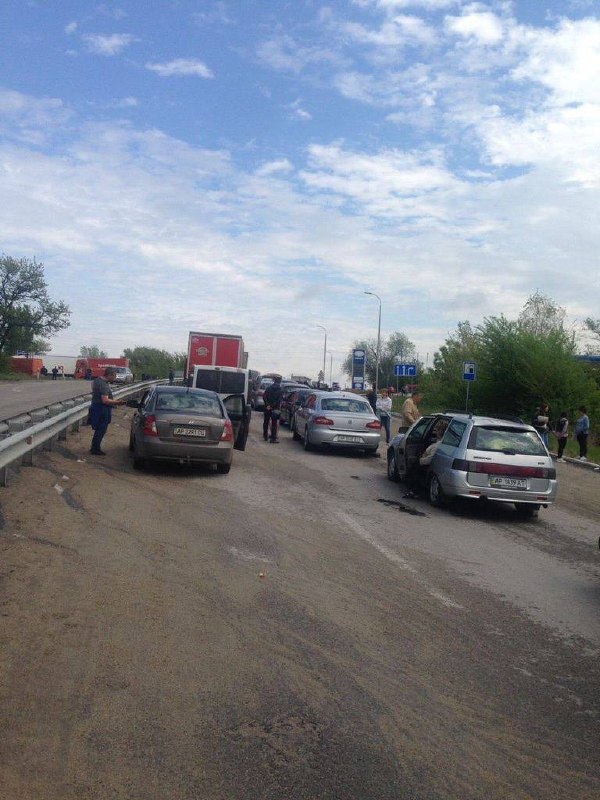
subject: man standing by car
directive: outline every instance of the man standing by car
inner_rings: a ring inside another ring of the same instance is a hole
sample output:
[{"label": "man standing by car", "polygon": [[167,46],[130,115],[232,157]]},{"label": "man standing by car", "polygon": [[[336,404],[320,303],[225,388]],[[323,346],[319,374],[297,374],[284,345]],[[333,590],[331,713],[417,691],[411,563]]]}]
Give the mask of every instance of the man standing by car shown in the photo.
[{"label": "man standing by car", "polygon": [[276,376],[271,384],[266,389],[263,396],[264,404],[263,437],[266,442],[269,438],[269,422],[271,426],[270,443],[278,443],[277,432],[278,422],[280,415],[282,397],[281,376]]},{"label": "man standing by car", "polygon": [[401,411],[401,418],[399,430],[400,432],[405,431],[421,417],[418,407],[418,403],[420,403],[423,396],[417,392],[404,401]]},{"label": "man standing by car", "polygon": [[107,367],[104,371],[104,377],[96,377],[92,383],[92,398],[90,410],[90,424],[94,431],[90,450],[90,454],[102,456],[107,455],[101,448],[101,443],[111,421],[112,407],[124,404],[126,400],[114,399],[109,385],[115,381],[116,372],[114,367]]}]

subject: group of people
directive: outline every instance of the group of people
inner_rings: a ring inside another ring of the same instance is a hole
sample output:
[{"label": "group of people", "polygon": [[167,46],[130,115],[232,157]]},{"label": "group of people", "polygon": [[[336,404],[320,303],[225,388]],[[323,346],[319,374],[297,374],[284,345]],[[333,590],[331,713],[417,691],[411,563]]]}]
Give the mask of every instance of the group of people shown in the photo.
[{"label": "group of people", "polygon": [[[532,425],[537,431],[547,447],[549,446],[549,433],[553,433],[557,440],[558,446],[558,462],[565,462],[564,454],[569,434],[569,421],[567,412],[562,410],[554,427],[552,427],[550,419],[550,406],[542,401],[535,409],[532,420]],[[579,448],[578,460],[586,462],[587,458],[587,451],[590,428],[590,422],[586,406],[582,405],[579,408],[579,416],[575,423],[575,433]]]},{"label": "group of people", "polygon": [[[389,444],[391,437],[391,422],[392,400],[390,390],[383,387],[378,395],[373,387],[367,394],[367,398],[374,412],[378,417],[385,432],[386,440],[386,444]],[[415,422],[421,417],[418,406],[422,399],[422,394],[418,393],[408,396],[402,405],[399,432],[404,432]]]}]

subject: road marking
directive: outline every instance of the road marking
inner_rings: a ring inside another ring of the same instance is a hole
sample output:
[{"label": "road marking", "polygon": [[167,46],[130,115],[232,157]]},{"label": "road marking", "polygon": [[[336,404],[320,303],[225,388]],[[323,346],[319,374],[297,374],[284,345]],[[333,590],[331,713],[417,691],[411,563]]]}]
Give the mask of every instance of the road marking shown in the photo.
[{"label": "road marking", "polygon": [[418,574],[417,569],[395,552],[381,543],[366,529],[361,525],[352,517],[344,512],[337,511],[337,516],[344,524],[354,530],[357,535],[372,546],[390,561],[402,569],[411,573],[415,576],[415,580],[426,590],[428,594],[440,602],[446,607],[462,610],[466,610],[464,607],[430,585],[422,578]]},{"label": "road marking", "polygon": [[255,561],[272,564],[274,563],[273,559],[250,552],[245,550],[241,550],[235,547],[231,546],[226,548],[233,556],[242,560],[249,561]]}]

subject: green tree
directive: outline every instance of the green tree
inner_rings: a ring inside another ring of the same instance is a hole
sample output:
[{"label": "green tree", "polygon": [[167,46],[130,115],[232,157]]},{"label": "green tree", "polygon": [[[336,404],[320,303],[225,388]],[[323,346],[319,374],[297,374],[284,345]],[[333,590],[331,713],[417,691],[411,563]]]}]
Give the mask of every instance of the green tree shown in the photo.
[{"label": "green tree", "polygon": [[42,340],[69,326],[70,309],[63,301],[55,302],[50,299],[44,277],[43,264],[24,258],[17,259],[3,254],[0,258],[0,353],[9,354],[15,342],[26,343],[28,347],[18,348],[28,350],[41,349],[46,346]]},{"label": "green tree", "polygon": [[97,345],[92,345],[90,346],[81,346],[80,351],[80,356],[84,358],[107,358],[108,354],[104,351]]},{"label": "green tree", "polygon": [[432,405],[439,408],[460,409],[465,407],[465,383],[463,379],[463,367],[465,361],[480,362],[480,336],[467,320],[458,323],[456,331],[448,337],[445,343],[433,357],[433,367],[425,373],[420,381],[420,387],[426,396],[427,406]]},{"label": "green tree", "polygon": [[8,335],[4,347],[5,354],[13,354],[19,351],[23,351],[29,354],[42,354],[48,352],[51,348],[50,343],[45,339],[35,336],[33,332],[33,315],[29,308],[25,307],[15,312],[14,317],[14,324],[11,331]]},{"label": "green tree", "polygon": [[566,313],[565,309],[559,306],[550,298],[538,291],[537,291],[528,298],[519,316],[518,322],[521,329],[537,336],[544,336],[554,331],[563,331]]},{"label": "green tree", "polygon": [[130,360],[131,368],[137,377],[141,377],[142,374],[155,375],[160,378],[166,378],[170,369],[182,369],[186,355],[183,353],[170,353],[167,351],[149,347],[141,346],[124,349],[123,355]]}]

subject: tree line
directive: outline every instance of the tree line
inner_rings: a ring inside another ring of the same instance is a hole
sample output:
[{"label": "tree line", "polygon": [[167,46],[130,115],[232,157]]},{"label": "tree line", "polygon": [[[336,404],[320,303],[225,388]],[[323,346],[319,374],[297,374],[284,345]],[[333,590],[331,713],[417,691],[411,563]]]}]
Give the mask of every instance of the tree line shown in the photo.
[{"label": "tree line", "polygon": [[[469,411],[476,413],[514,415],[529,420],[536,405],[542,400],[550,404],[554,420],[563,409],[574,419],[579,405],[586,405],[590,416],[600,418],[600,366],[576,360],[578,345],[577,335],[565,325],[566,311],[542,293],[536,292],[527,301],[516,320],[503,315],[486,317],[478,326],[466,321],[461,321],[434,355],[432,366],[426,369],[420,363],[417,381],[428,409],[466,411],[466,382],[463,377],[463,362],[476,362],[478,378],[469,385]],[[392,365],[399,356],[403,361],[416,363],[416,347],[404,334],[396,332],[382,341],[379,386],[396,386]],[[353,347],[366,350],[366,377],[374,384],[376,359],[376,341],[369,339],[356,341]],[[586,331],[600,339],[600,320],[589,319],[585,321]],[[352,351],[343,362],[343,369],[350,376],[352,369]],[[399,379],[401,384],[416,379]]]}]

